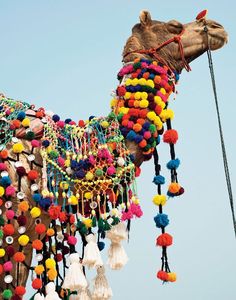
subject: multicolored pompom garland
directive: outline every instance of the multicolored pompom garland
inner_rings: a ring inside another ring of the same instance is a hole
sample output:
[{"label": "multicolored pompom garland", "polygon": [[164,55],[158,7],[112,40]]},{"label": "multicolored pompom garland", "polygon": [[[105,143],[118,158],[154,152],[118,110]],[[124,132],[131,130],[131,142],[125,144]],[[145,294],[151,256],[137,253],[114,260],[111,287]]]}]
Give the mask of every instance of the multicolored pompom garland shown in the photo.
[{"label": "multicolored pompom garland", "polygon": [[[178,139],[178,132],[171,127],[171,121],[174,117],[174,112],[168,108],[169,97],[175,90],[175,85],[179,79],[179,75],[171,70],[166,66],[154,60],[140,59],[136,59],[134,62],[126,64],[118,73],[118,77],[120,84],[116,91],[116,96],[112,99],[111,104],[112,109],[117,115],[120,125],[121,132],[128,141],[133,142],[138,145],[143,155],[143,160],[149,160],[154,154],[155,172],[155,176],[153,182],[157,187],[157,195],[153,197],[153,203],[159,207],[159,211],[154,219],[157,228],[161,228],[162,234],[156,239],[156,245],[162,247],[162,265],[156,276],[164,282],[176,280],[176,275],[170,271],[167,255],[167,247],[171,245],[173,241],[173,237],[164,231],[169,222],[169,217],[163,213],[163,207],[166,203],[168,197],[174,197],[183,194],[184,189],[179,185],[176,171],[180,163],[179,159],[175,157],[175,153],[174,146]],[[167,195],[162,194],[161,188],[165,183],[165,178],[160,174],[161,168],[156,147],[160,142],[162,133],[164,142],[170,145],[171,160],[166,164],[171,173],[171,182],[168,188]],[[164,127],[165,122],[167,126],[166,131]]]}]

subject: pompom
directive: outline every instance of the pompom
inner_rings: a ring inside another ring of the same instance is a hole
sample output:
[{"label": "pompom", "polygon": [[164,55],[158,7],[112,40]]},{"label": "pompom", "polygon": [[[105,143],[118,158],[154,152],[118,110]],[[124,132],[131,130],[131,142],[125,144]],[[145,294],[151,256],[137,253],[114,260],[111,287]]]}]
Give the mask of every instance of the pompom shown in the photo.
[{"label": "pompom", "polygon": [[40,146],[40,142],[37,140],[35,139],[31,141],[31,146],[35,148],[39,147]]},{"label": "pompom", "polygon": [[32,244],[32,248],[38,250],[42,250],[43,246],[43,244],[41,240],[37,239],[33,241]]},{"label": "pompom", "polygon": [[177,169],[178,168],[180,164],[180,160],[178,158],[176,159],[171,160],[166,164],[168,165],[166,165],[168,169],[172,170],[173,169]]},{"label": "pompom", "polygon": [[37,275],[41,275],[44,271],[45,269],[43,265],[37,265],[34,269],[34,270]]},{"label": "pompom", "polygon": [[0,153],[0,157],[3,159],[7,159],[8,157],[8,151],[5,149],[6,150],[2,150]]},{"label": "pompom", "polygon": [[15,214],[16,213],[12,210],[10,209],[5,212],[7,213],[5,213],[8,220],[12,220],[14,218]]},{"label": "pompom", "polygon": [[0,185],[4,187],[6,187],[10,185],[11,184],[11,180],[9,176],[3,176],[0,180]]},{"label": "pompom", "polygon": [[158,194],[154,196],[153,199],[153,203],[156,205],[165,205],[166,201],[166,195],[160,195]]},{"label": "pompom", "polygon": [[17,286],[15,289],[15,294],[21,296],[23,296],[26,292],[26,290],[24,286]]},{"label": "pompom", "polygon": [[10,257],[12,257],[15,253],[15,248],[12,246],[7,246],[6,250],[6,254]]},{"label": "pompom", "polygon": [[21,235],[18,239],[18,243],[22,246],[26,246],[28,243],[30,239],[29,238],[27,235]]},{"label": "pompom", "polygon": [[168,281],[173,282],[175,282],[177,278],[176,273],[172,272],[168,273]]},{"label": "pompom", "polygon": [[168,273],[164,271],[161,270],[157,272],[157,278],[163,281],[168,281]]},{"label": "pompom", "polygon": [[97,244],[100,251],[102,251],[105,247],[105,243],[101,241],[100,240]]},{"label": "pompom", "polygon": [[45,264],[47,269],[50,269],[55,268],[56,264],[55,260],[51,258],[47,258],[49,259],[46,259]]},{"label": "pompom", "polygon": [[25,201],[21,201],[18,205],[18,209],[22,212],[25,212],[29,210],[29,205],[28,201],[24,200]]},{"label": "pompom", "polygon": [[22,126],[25,127],[29,127],[30,125],[30,119],[28,118],[24,118],[22,121]]},{"label": "pompom", "polygon": [[26,175],[26,171],[24,167],[22,166],[19,167],[18,168],[17,166],[16,171],[19,176],[23,176]]},{"label": "pompom", "polygon": [[173,182],[169,185],[168,190],[171,194],[177,194],[179,191],[181,187],[178,183],[174,182]]},{"label": "pompom", "polygon": [[162,175],[158,175],[153,178],[153,183],[157,185],[160,184],[165,184],[165,177],[162,176]]},{"label": "pompom", "polygon": [[8,186],[5,191],[5,193],[7,197],[12,196],[14,195],[16,190],[15,187],[11,186]]},{"label": "pompom", "polygon": [[37,193],[33,194],[32,199],[33,197],[33,200],[37,203],[41,200],[42,196],[40,195],[42,194]]},{"label": "pompom", "polygon": [[55,113],[52,117],[52,119],[54,122],[58,122],[60,119],[60,117],[56,114]]},{"label": "pompom", "polygon": [[13,152],[17,154],[22,153],[20,152],[24,151],[24,147],[22,143],[15,143],[12,148]]},{"label": "pompom", "polygon": [[27,222],[27,219],[25,215],[21,215],[17,217],[17,221],[20,226],[25,226]]},{"label": "pompom", "polygon": [[10,299],[12,296],[13,295],[11,290],[9,289],[5,289],[2,294],[3,299]]},{"label": "pompom", "polygon": [[46,148],[47,147],[50,145],[50,141],[46,140],[42,141],[42,146]]},{"label": "pompom", "polygon": [[26,117],[26,113],[24,111],[20,111],[17,116],[17,119],[21,121]]},{"label": "pompom", "polygon": [[14,234],[15,230],[14,226],[11,224],[5,224],[3,228],[3,231],[5,236],[12,235]]},{"label": "pompom", "polygon": [[25,256],[23,252],[16,252],[13,257],[13,259],[17,262],[23,262],[25,260]]},{"label": "pompom", "polygon": [[32,181],[37,179],[38,177],[38,172],[35,170],[30,170],[27,175],[29,180],[31,180]]},{"label": "pompom", "polygon": [[155,224],[156,222],[156,227],[160,228],[162,227],[166,227],[169,223],[168,215],[161,213],[159,214],[157,214],[154,218]]},{"label": "pompom", "polygon": [[36,289],[37,290],[41,288],[42,286],[42,280],[38,278],[36,278],[32,281],[32,285],[33,289]]},{"label": "pompom", "polygon": [[171,235],[167,233],[164,233],[160,235],[156,240],[156,245],[159,246],[163,247],[164,246],[166,247],[172,245],[173,241],[173,239]]},{"label": "pompom", "polygon": [[170,130],[166,130],[163,136],[163,141],[166,143],[174,144],[176,143],[178,139],[178,135],[177,131],[173,129],[168,129]]},{"label": "pompom", "polygon": [[67,243],[70,245],[76,245],[77,241],[77,238],[74,236],[69,236],[67,240]]},{"label": "pompom", "polygon": [[30,213],[33,219],[34,218],[38,218],[41,214],[41,209],[37,207],[33,207],[30,211]]},{"label": "pompom", "polygon": [[13,265],[11,261],[8,261],[3,264],[3,268],[5,272],[11,272],[12,268],[13,270]]},{"label": "pompom", "polygon": [[40,223],[36,225],[35,228],[35,232],[40,235],[46,232],[46,226],[42,223]]},{"label": "pompom", "polygon": [[0,171],[6,171],[7,169],[7,167],[5,163],[0,163]]}]

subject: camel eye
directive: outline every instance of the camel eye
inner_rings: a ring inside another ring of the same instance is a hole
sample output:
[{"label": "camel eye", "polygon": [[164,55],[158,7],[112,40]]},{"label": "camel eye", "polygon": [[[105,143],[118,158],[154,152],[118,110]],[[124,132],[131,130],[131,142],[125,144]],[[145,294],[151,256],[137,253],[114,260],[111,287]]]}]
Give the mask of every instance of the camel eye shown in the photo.
[{"label": "camel eye", "polygon": [[178,34],[181,33],[182,29],[183,31],[183,24],[179,22],[176,20],[172,20],[166,23],[167,28],[170,33]]}]

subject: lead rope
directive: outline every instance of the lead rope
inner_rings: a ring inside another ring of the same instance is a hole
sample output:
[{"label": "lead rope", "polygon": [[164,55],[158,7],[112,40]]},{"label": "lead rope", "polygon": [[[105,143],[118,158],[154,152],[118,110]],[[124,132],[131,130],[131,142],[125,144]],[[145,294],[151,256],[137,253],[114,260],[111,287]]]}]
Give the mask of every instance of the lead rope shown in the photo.
[{"label": "lead rope", "polygon": [[[232,188],[228,163],[225,145],[224,140],[223,131],[221,123],[220,110],[219,111],[218,97],[216,87],[216,86],[213,63],[210,47],[208,37],[208,35],[207,35],[208,47],[207,53],[208,59],[211,78],[212,84],[215,103],[217,115],[220,137],[222,152],[224,167],[225,174],[226,178],[227,188],[229,197],[232,216],[234,230],[235,236],[236,238],[236,221],[234,209],[234,204]],[[207,34],[208,28],[205,26],[204,30]]]}]

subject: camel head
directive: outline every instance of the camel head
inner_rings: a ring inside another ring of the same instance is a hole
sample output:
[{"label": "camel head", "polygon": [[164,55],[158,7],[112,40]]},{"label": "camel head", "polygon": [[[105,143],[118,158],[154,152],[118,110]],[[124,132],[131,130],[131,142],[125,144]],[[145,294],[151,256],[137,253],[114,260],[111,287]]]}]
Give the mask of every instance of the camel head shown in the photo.
[{"label": "camel head", "polygon": [[[217,50],[224,46],[227,42],[228,36],[222,25],[212,20],[202,19],[189,23],[183,24],[175,20],[172,20],[168,22],[163,22],[152,20],[149,11],[142,11],[140,14],[140,22],[133,27],[131,36],[128,40],[124,48],[123,57],[124,62],[132,61],[137,57],[149,58],[148,54],[128,53],[137,50],[155,48],[164,42],[176,36],[181,34],[181,39],[185,60],[189,63],[202,54],[209,48],[212,50]],[[176,42],[172,42],[158,50],[157,53],[167,64],[172,69],[180,72],[184,67],[178,43]],[[207,25],[207,33],[203,30]]]}]

